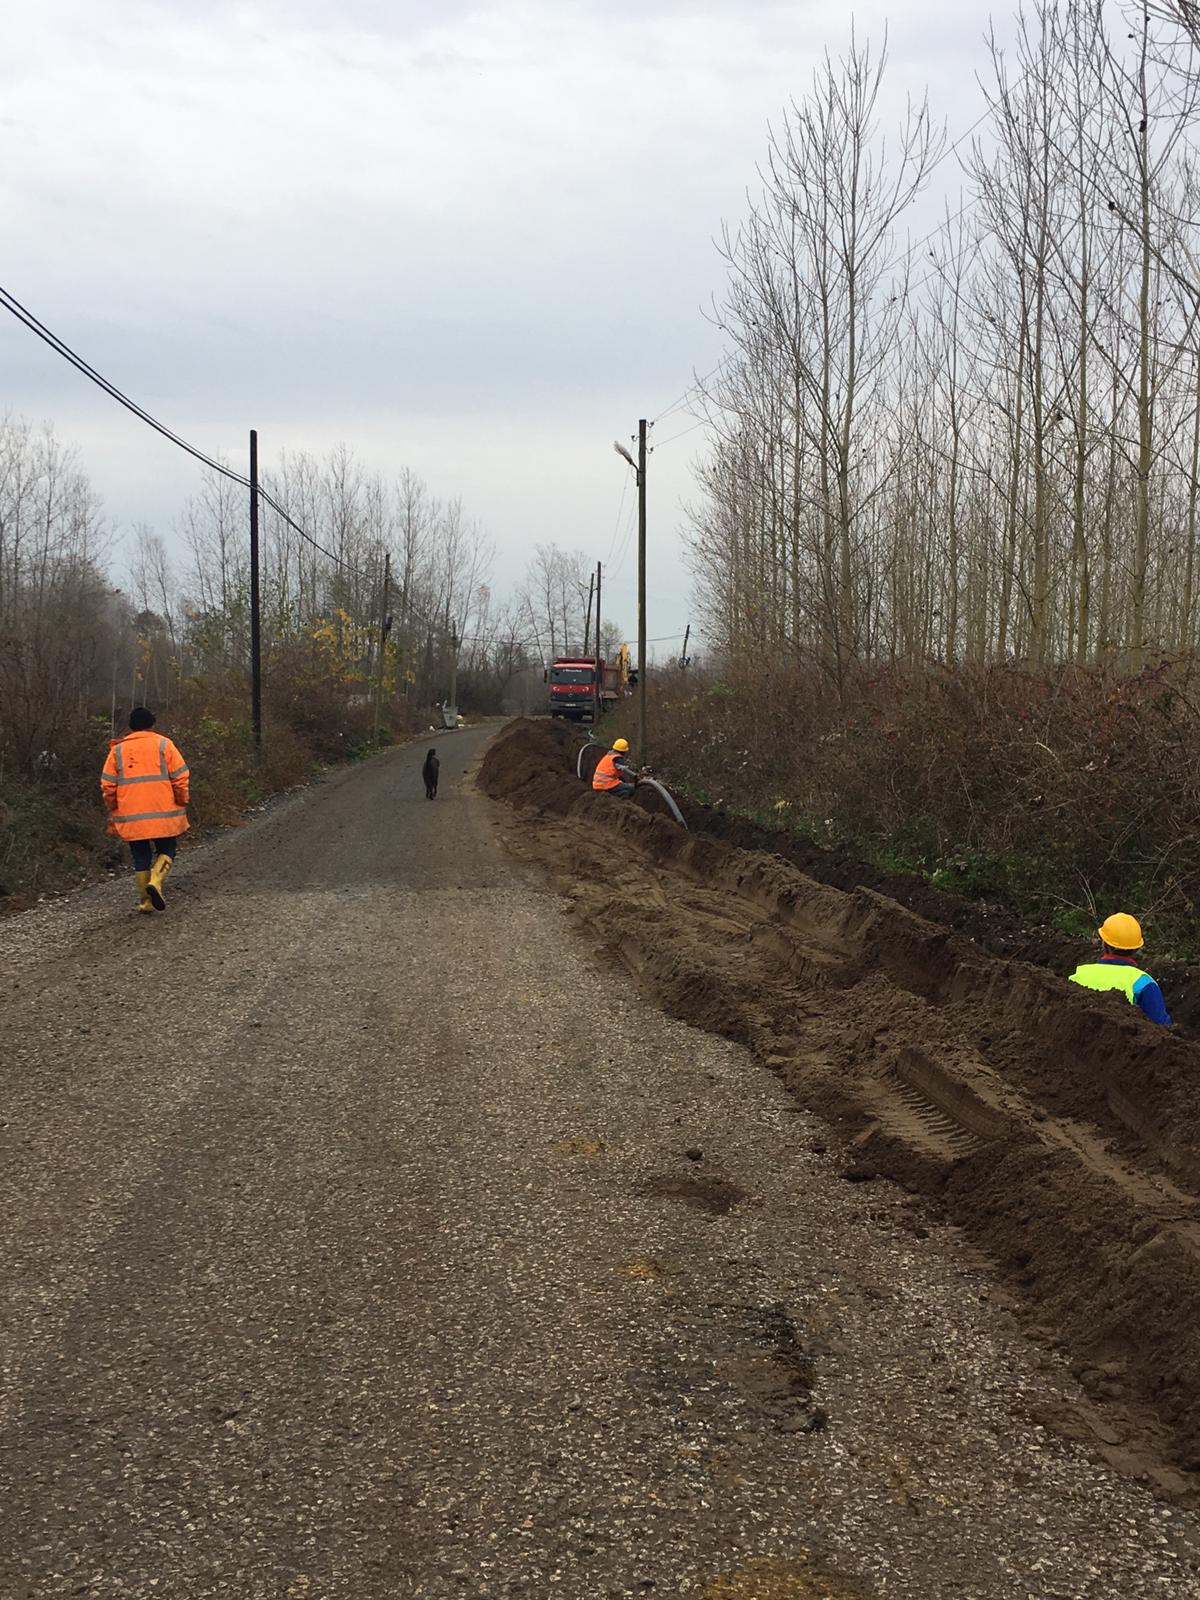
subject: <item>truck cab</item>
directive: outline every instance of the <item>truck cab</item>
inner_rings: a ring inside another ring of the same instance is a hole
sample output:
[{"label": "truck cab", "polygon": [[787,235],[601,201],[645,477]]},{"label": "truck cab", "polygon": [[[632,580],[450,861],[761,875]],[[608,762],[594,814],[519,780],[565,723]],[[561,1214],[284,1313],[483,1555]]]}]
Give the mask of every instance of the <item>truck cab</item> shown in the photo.
[{"label": "truck cab", "polygon": [[593,658],[559,658],[553,662],[547,674],[549,689],[549,709],[551,716],[579,720],[593,717],[595,713],[597,664]]}]

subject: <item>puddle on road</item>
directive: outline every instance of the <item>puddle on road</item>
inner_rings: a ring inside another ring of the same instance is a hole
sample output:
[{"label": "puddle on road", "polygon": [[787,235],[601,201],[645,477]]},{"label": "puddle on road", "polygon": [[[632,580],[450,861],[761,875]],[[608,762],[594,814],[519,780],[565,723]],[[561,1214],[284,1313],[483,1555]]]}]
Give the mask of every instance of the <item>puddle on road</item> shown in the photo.
[{"label": "puddle on road", "polygon": [[784,1307],[714,1304],[690,1307],[676,1303],[673,1308],[671,1338],[654,1364],[630,1369],[630,1388],[677,1414],[684,1408],[691,1417],[735,1431],[769,1431],[787,1434],[821,1434],[829,1425],[829,1416],[814,1396],[815,1364]]}]

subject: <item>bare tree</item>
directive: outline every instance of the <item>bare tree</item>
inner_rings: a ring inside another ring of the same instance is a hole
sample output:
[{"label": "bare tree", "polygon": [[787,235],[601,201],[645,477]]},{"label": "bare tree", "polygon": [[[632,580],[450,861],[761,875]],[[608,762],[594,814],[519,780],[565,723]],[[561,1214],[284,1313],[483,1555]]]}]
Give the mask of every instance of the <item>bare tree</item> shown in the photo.
[{"label": "bare tree", "polygon": [[887,58],[852,39],[844,59],[825,58],[805,99],[792,104],[771,136],[761,196],[738,229],[726,229],[722,246],[730,284],[718,319],[734,340],[737,358],[728,363],[709,400],[731,425],[720,473],[729,495],[727,533],[732,537],[728,600],[758,613],[749,628],[763,638],[784,619],[794,638],[815,619],[818,660],[837,684],[859,654],[866,630],[862,602],[878,461],[869,447],[904,314],[902,299],[890,288],[896,222],[924,182],[939,147],[924,103],[911,108],[900,130],[896,157],[886,162],[877,148],[874,121]]},{"label": "bare tree", "polygon": [[1036,0],[1021,14],[1015,57],[991,44],[990,125],[964,162],[968,184],[933,235],[891,263],[888,239],[903,206],[934,166],[925,108],[913,116],[889,184],[858,182],[856,175],[883,172],[883,153],[869,120],[879,74],[855,43],[836,69],[830,62],[770,140],[763,194],[722,238],[729,286],[717,314],[730,348],[704,399],[712,440],[690,516],[690,555],[705,634],[719,655],[773,673],[785,663],[815,663],[838,684],[860,662],[1018,658],[1036,665],[1121,651],[1134,668],[1154,645],[1195,641],[1196,536],[1200,485],[1200,301],[1191,267],[1200,192],[1184,137],[1197,105],[1189,58],[1139,10],[1120,31],[1102,0]]}]

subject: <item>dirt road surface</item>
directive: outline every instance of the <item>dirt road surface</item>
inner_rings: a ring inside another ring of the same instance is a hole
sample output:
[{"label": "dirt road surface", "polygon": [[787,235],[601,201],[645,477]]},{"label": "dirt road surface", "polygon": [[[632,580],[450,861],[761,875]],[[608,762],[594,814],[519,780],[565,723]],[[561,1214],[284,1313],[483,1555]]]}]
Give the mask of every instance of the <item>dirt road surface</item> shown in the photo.
[{"label": "dirt road surface", "polygon": [[1092,1415],[1064,1360],[1027,1339],[1012,1308],[957,1231],[932,1221],[887,1182],[846,1182],[847,1159],[745,1047],[665,1016],[580,935],[551,879],[503,849],[492,804],[464,781],[488,734],[441,735],[442,796],[425,802],[414,748],[343,774],[181,862],[165,917],[135,919],[122,881],[0,928],[4,1089],[0,1330],[0,1595],[12,1600],[72,1596],[340,1600],[409,1596],[700,1596],[707,1600],[990,1600],[1200,1596],[1196,1515],[1111,1466],[1062,1422]]}]

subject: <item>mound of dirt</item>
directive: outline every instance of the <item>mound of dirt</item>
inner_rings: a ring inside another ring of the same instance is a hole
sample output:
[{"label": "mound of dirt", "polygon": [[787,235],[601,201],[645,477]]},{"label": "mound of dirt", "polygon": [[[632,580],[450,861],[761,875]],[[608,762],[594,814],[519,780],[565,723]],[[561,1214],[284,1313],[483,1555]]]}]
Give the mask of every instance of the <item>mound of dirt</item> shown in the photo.
[{"label": "mound of dirt", "polygon": [[[1028,927],[1004,907],[971,900],[938,888],[916,874],[890,872],[867,863],[846,848],[821,846],[800,835],[763,826],[715,807],[684,800],[679,802],[689,828],[723,840],[737,848],[779,855],[810,877],[847,891],[863,886],[890,897],[920,915],[967,936],[990,953],[1046,966],[1057,972],[1068,973],[1093,953],[1095,942],[1046,926]],[[1185,964],[1155,959],[1152,964],[1176,1026],[1189,1035],[1200,1040],[1200,970]]]},{"label": "mound of dirt", "polygon": [[[716,807],[678,799],[690,832],[703,834],[743,850],[780,856],[807,876],[848,892],[861,887],[883,894],[925,918],[967,937],[988,953],[1041,965],[1064,975],[1092,954],[1095,943],[1047,926],[1028,927],[1002,906],[974,901],[938,888],[916,874],[890,872],[874,866],[844,848],[822,846],[798,834],[765,827]],[[525,721],[511,724],[510,735],[521,747],[514,766],[496,774],[496,789],[483,785],[495,797],[560,815],[579,797],[574,765],[582,739],[577,729],[555,722]],[[1200,970],[1188,965],[1155,959],[1152,964],[1178,1031],[1200,1041]],[[504,787],[514,781],[531,785],[517,800]],[[647,795],[644,808],[658,815],[664,811]],[[546,781],[552,772],[569,782]]]},{"label": "mound of dirt", "polygon": [[1122,996],[1091,994],[1034,965],[990,954],[974,939],[859,883],[831,884],[776,854],[747,851],[584,789],[572,772],[577,739],[545,724],[517,723],[492,746],[479,778],[485,790],[540,819],[522,833],[522,849],[557,872],[582,924],[675,1015],[748,1045],[809,1106],[822,1111],[854,1144],[856,1161],[936,1199],[991,1257],[1036,1313],[1075,1352],[1079,1374],[1105,1404],[1113,1457],[1147,1437],[1189,1473],[1200,1465],[1200,1046],[1146,1023]]},{"label": "mound of dirt", "polygon": [[582,742],[575,733],[553,722],[519,720],[509,725],[501,736],[490,745],[481,764],[476,781],[486,794],[519,807],[565,815],[581,792],[581,785],[574,775],[574,754]]}]

